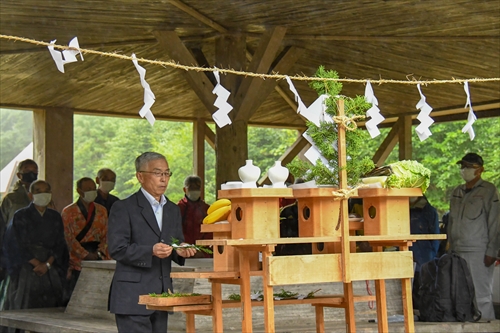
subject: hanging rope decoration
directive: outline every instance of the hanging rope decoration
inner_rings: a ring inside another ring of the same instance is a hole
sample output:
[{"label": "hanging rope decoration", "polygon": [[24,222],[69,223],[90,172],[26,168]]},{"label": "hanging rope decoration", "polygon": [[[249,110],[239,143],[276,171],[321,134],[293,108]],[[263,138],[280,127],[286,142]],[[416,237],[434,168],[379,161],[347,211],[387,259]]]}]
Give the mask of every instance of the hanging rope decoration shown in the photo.
[{"label": "hanging rope decoration", "polygon": [[[249,77],[257,77],[265,79],[285,80],[288,75],[274,74],[266,74],[241,71],[230,69],[211,68],[194,66],[181,65],[173,61],[160,61],[141,58],[137,58],[138,63],[147,63],[165,67],[169,67],[186,70],[193,70],[199,72],[213,72],[217,71],[224,74],[231,74]],[[382,79],[374,80],[370,79],[371,83],[380,85],[385,84],[398,84],[415,85],[420,84],[424,85],[437,84],[446,84],[457,83],[462,84],[466,82],[472,83],[481,82],[500,82],[500,77],[494,78],[476,78],[462,79],[434,80],[406,80]],[[289,78],[292,80],[299,81],[331,81],[351,83],[361,83],[365,84],[368,80],[367,79],[331,78],[321,78],[295,75]],[[48,43],[27,38],[0,34],[0,38],[10,40],[28,43],[36,45],[47,46],[52,45],[55,49],[70,50],[75,50],[73,47]],[[115,53],[103,52],[89,49],[79,48],[78,51],[85,54],[91,54],[115,58],[132,61],[132,57]]]},{"label": "hanging rope decoration", "polygon": [[[224,69],[182,65],[172,61],[162,61],[136,58],[134,54],[129,56],[80,48],[76,36],[68,46],[54,44],[56,39],[49,43],[21,37],[0,34],[0,38],[48,47],[58,69],[64,73],[64,64],[77,61],[75,56],[79,53],[83,62],[83,53],[109,57],[132,61],[141,75],[141,83],[145,89],[145,104],[141,111],[141,116],[147,118],[150,123],[154,125],[154,116],[149,109],[154,102],[154,95],[144,79],[145,70],[138,63],[140,62],[186,70],[191,70],[199,72],[213,72],[218,79],[220,73],[238,75],[248,77],[257,77],[263,79],[286,80],[291,91],[295,96],[298,107],[297,112],[318,126],[321,121],[334,122],[343,126],[346,130],[353,131],[357,129],[356,119],[362,119],[358,116],[352,117],[331,117],[325,113],[326,108],[325,101],[328,95],[322,95],[309,107],[305,106],[293,84],[292,80],[301,81],[319,81],[326,82],[330,81],[366,84],[365,97],[372,106],[366,113],[371,119],[365,124],[372,138],[380,134],[377,125],[384,119],[378,108],[378,102],[374,94],[370,82],[378,84],[405,84],[416,85],[422,98],[416,107],[422,110],[418,118],[421,122],[416,133],[422,141],[432,134],[428,128],[433,122],[429,115],[432,109],[425,101],[425,96],[421,93],[420,85],[458,83],[463,83],[467,99],[465,107],[469,106],[468,122],[461,131],[469,133],[470,140],[474,139],[475,135],[472,125],[476,119],[470,100],[469,82],[500,82],[500,78],[478,78],[443,80],[401,80],[383,79],[375,80],[339,78],[324,78],[301,76],[296,75],[292,77],[279,74],[266,74]],[[222,86],[219,81],[212,93],[219,95],[214,105],[219,108],[214,119],[219,127],[232,123],[228,115],[233,107],[227,103],[228,91]],[[56,48],[64,51],[55,51]]]}]

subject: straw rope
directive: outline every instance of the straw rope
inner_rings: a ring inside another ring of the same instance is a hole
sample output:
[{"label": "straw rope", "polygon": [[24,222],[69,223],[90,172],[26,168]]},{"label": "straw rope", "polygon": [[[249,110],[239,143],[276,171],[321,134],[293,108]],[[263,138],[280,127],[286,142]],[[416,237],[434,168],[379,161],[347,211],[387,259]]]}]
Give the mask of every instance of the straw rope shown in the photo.
[{"label": "straw rope", "polygon": [[[399,84],[414,85],[445,84],[456,83],[461,84],[467,82],[475,83],[478,82],[500,82],[500,78],[480,78],[458,79],[454,78],[445,80],[418,80],[414,79],[410,80],[378,79],[379,80],[365,79],[333,78],[322,78],[294,75],[296,76],[289,76],[291,80],[300,81],[330,81],[350,83],[365,83],[369,81],[374,84],[382,85],[383,84]],[[248,77],[257,77],[263,79],[267,79],[282,80],[286,79],[287,75],[277,74],[268,74],[256,73],[231,69],[224,69],[215,67],[211,68],[195,66],[182,65],[173,61],[165,61],[153,60],[141,58],[137,58],[137,62],[147,63],[164,67],[169,67],[186,70],[191,70],[199,72],[213,72],[217,71],[226,74],[231,74]],[[27,38],[0,34],[0,38],[15,41],[28,43],[43,46],[52,46],[56,49],[66,50],[73,49],[68,46],[54,44]],[[132,61],[134,59],[130,56],[122,55],[117,53],[103,52],[89,49],[79,48],[80,53],[90,54]]]}]

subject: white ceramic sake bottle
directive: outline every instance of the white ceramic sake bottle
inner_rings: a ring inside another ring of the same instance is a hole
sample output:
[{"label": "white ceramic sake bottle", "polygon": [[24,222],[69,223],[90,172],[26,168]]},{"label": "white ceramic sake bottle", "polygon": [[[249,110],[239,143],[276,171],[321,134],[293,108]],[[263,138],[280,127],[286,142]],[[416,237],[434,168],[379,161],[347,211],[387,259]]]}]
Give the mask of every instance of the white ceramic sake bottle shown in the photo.
[{"label": "white ceramic sake bottle", "polygon": [[289,174],[289,170],[281,165],[281,161],[276,161],[273,167],[270,168],[268,172],[268,176],[272,183],[274,188],[286,188],[285,182],[287,179]]},{"label": "white ceramic sake bottle", "polygon": [[253,165],[253,161],[251,160],[246,160],[246,164],[238,169],[238,174],[243,183],[243,187],[249,188],[250,187],[257,187],[256,183],[260,176],[261,172],[260,168],[257,166]]}]

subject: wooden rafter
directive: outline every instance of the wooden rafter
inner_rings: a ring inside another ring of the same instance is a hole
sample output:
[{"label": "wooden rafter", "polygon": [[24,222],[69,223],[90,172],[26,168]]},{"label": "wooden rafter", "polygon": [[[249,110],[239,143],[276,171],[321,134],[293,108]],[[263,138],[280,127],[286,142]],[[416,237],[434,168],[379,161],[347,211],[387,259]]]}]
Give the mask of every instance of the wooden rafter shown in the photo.
[{"label": "wooden rafter", "polygon": [[[172,59],[184,65],[198,65],[196,60],[192,53],[189,51],[174,31],[160,31],[158,30],[153,32],[159,43],[162,48],[167,51]],[[195,71],[182,71],[183,74],[190,85],[207,109],[211,114],[215,112],[216,108],[213,104],[215,100],[215,97],[212,93],[214,86],[205,74]]]},{"label": "wooden rafter", "polygon": [[[227,33],[229,30],[206,16],[202,14],[193,8],[185,4],[181,1],[177,0],[168,0],[169,3],[175,6],[189,15],[203,23],[212,28],[216,31],[220,33]],[[274,88],[278,93],[293,110],[297,110],[297,105],[283,90],[278,84]],[[247,50],[246,56],[249,61],[252,61],[253,57],[251,53]]]}]

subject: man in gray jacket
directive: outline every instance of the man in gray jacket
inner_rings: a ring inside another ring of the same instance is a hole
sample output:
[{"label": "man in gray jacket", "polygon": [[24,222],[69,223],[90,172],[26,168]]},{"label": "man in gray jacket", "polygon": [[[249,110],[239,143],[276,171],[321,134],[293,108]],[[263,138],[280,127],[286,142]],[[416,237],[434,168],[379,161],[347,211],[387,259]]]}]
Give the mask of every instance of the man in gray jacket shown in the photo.
[{"label": "man in gray jacket", "polygon": [[167,329],[168,313],[164,311],[157,311],[147,310],[145,305],[138,305],[139,295],[146,295],[150,293],[160,294],[169,290],[173,291],[170,275],[172,261],[184,266],[184,258],[193,256],[196,252],[193,248],[174,249],[172,245],[173,237],[183,242],[182,222],[180,211],[177,205],[164,196],[171,174],[168,163],[163,155],[151,152],[145,152],[135,160],[136,176],[141,185],[141,189],[126,199],[114,203],[111,209],[108,224],[108,247],[111,257],[116,260],[116,268],[111,287],[109,304],[111,313],[115,313],[115,318],[119,332],[158,332],[165,333]]},{"label": "man in gray jacket", "polygon": [[484,170],[482,157],[474,153],[469,153],[456,163],[461,165],[460,173],[466,183],[455,188],[451,197],[448,236],[451,251],[455,251],[466,260],[469,266],[473,280],[477,304],[483,319],[495,319],[492,297],[493,291],[493,275],[497,252],[499,247],[500,217],[500,210],[499,193],[495,185],[481,179],[481,174]]}]

